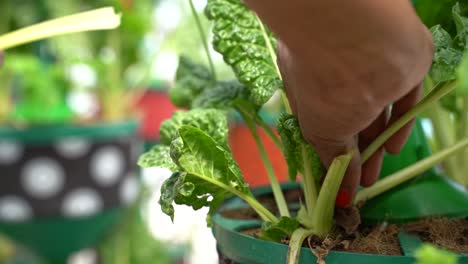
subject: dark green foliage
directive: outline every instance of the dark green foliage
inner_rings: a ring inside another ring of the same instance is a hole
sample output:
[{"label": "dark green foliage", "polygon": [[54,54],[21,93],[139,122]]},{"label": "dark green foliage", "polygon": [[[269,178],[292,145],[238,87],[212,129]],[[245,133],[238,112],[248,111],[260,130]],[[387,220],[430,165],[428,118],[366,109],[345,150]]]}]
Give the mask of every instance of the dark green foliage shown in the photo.
[{"label": "dark green foliage", "polygon": [[192,108],[192,101],[201,93],[205,90],[213,86],[215,82],[213,77],[208,68],[201,64],[198,64],[189,59],[187,56],[181,56],[179,60],[179,65],[176,74],[176,82],[173,88],[169,90],[169,95],[174,105],[185,108]]},{"label": "dark green foliage", "polygon": [[235,107],[242,101],[246,101],[250,95],[250,91],[246,87],[235,80],[227,81],[215,81],[208,68],[203,65],[195,63],[185,56],[180,56],[179,65],[176,75],[176,82],[173,88],[169,92],[171,100],[176,106],[183,107],[188,109],[195,108],[206,108],[227,109]]},{"label": "dark green foliage", "polygon": [[288,217],[282,217],[278,223],[274,224],[270,222],[264,222],[262,226],[262,232],[260,236],[263,239],[281,243],[282,240],[290,237],[294,231],[300,227],[300,223],[296,219],[292,219]]},{"label": "dark green foliage", "polygon": [[285,239],[290,238],[293,232],[300,227],[299,222],[295,219],[287,217],[281,217],[280,221],[276,224],[269,222],[264,222],[262,226],[262,233],[260,234],[260,238],[280,243]]},{"label": "dark green foliage", "polygon": [[223,81],[217,82],[215,86],[209,89],[204,90],[199,96],[194,99],[192,107],[197,108],[205,108],[228,109],[234,107],[240,103],[240,101],[246,101],[249,96],[249,90],[245,88],[245,86],[241,84],[237,81],[233,80],[234,81]]}]

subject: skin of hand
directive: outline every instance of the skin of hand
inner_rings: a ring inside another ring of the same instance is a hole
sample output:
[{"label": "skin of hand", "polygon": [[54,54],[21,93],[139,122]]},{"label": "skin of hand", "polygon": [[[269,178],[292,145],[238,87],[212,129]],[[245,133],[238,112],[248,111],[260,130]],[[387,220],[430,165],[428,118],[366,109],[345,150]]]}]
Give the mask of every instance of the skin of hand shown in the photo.
[{"label": "skin of hand", "polygon": [[360,154],[386,127],[397,119],[418,102],[422,95],[421,83],[432,62],[433,46],[431,34],[422,23],[413,9],[410,2],[406,0],[382,0],[378,1],[358,0],[341,1],[337,0],[245,0],[246,4],[250,6],[280,39],[278,50],[278,61],[292,110],[298,117],[304,136],[315,148],[325,165],[329,166],[335,156],[346,153],[352,149],[356,150],[340,189],[336,203],[340,207],[347,207],[351,204],[359,185],[370,186],[377,180],[381,168],[384,151],[394,154],[400,152],[412,129],[412,123],[405,126],[386,142],[384,146],[380,149],[361,166]]}]

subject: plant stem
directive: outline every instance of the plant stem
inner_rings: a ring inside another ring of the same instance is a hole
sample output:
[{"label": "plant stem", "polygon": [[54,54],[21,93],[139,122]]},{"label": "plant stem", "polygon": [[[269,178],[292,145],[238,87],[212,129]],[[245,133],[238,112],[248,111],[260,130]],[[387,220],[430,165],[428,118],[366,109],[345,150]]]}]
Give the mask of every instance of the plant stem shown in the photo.
[{"label": "plant stem", "polygon": [[278,148],[282,149],[282,143],[278,136],[277,136],[269,125],[265,123],[265,122],[259,115],[256,110],[251,110],[247,108],[240,105],[235,107],[238,112],[245,118],[249,118],[254,121],[257,125],[259,125],[275,144]]},{"label": "plant stem", "polygon": [[395,122],[376,138],[364,151],[361,156],[361,164],[363,164],[393,135],[410,121],[415,118],[417,114],[424,110],[432,104],[451,91],[455,89],[456,85],[456,82],[452,82],[446,84],[439,87],[436,87],[424,98],[410,110],[403,115]]},{"label": "plant stem", "polygon": [[262,220],[267,221],[274,223],[278,223],[279,221],[277,217],[273,214],[259,202],[250,194],[243,193],[232,187],[224,184],[214,179],[197,174],[190,174],[219,187],[226,190],[242,199],[250,205],[252,209],[256,211],[262,219]]},{"label": "plant stem", "polygon": [[[263,23],[257,15],[256,17],[257,21],[260,27],[264,39],[270,54],[271,59],[280,80],[282,80],[282,77],[281,72],[277,63],[277,58],[275,49],[274,49],[270,39],[266,30],[263,24]],[[287,113],[291,114],[292,112],[289,102],[285,93],[282,89],[281,94],[282,101]]]},{"label": "plant stem", "polygon": [[[468,94],[464,94],[462,97],[463,107],[460,114],[460,118],[458,131],[457,140],[468,137],[468,115],[467,117],[468,111]],[[457,155],[457,159],[459,167],[457,167],[458,171],[457,170],[457,177],[461,178],[457,181],[466,187],[468,187],[468,176],[466,176],[466,170],[468,167],[466,163],[468,155],[466,149]]]},{"label": "plant stem", "polygon": [[257,114],[257,118],[255,120],[257,125],[259,125],[263,130],[270,138],[278,148],[282,149],[282,143],[278,136],[277,136],[269,125],[265,123],[263,119]]},{"label": "plant stem", "polygon": [[286,201],[282,192],[281,187],[275,175],[274,169],[260,138],[254,123],[249,117],[243,116],[250,130],[258,148],[260,155],[265,167],[270,183],[272,188],[276,203],[278,207],[281,216],[291,217],[290,215]]},{"label": "plant stem", "polygon": [[280,79],[282,79],[281,73],[278,65],[277,64],[277,58],[275,49],[274,49],[270,39],[261,19],[257,16],[256,17],[256,18],[262,33],[264,39],[271,57],[273,64]]},{"label": "plant stem", "polygon": [[197,12],[193,3],[193,0],[189,0],[190,7],[192,14],[195,19],[199,34],[202,43],[209,62],[210,68],[213,78],[214,79],[216,79],[216,72],[212,58],[209,49],[207,42],[207,40],[204,29],[201,22],[200,18]]},{"label": "plant stem", "polygon": [[286,264],[295,264],[299,263],[299,259],[302,247],[303,241],[308,237],[314,233],[313,231],[309,229],[299,228],[294,231],[289,242],[288,252]]},{"label": "plant stem", "polygon": [[[453,127],[449,114],[437,103],[432,107],[428,108],[426,111],[427,116],[430,118],[432,124],[434,136],[436,141],[438,145],[438,151],[445,149],[454,144],[455,142]],[[449,177],[453,178],[455,181],[460,182],[461,178],[460,172],[463,171],[459,169],[456,156],[445,159],[443,162],[444,167]]]},{"label": "plant stem", "polygon": [[402,183],[419,175],[432,167],[436,164],[453,155],[463,150],[468,146],[468,137],[456,144],[414,164],[410,166],[384,178],[376,183],[371,187],[365,188],[358,192],[354,200],[354,204],[358,204],[366,201],[385,192],[386,191]]},{"label": "plant stem", "polygon": [[302,176],[303,186],[306,206],[307,212],[309,216],[312,216],[312,211],[313,213],[317,200],[317,187],[315,182],[314,175],[312,175],[312,170],[310,160],[308,157],[306,148],[305,144],[301,146],[301,151],[303,159],[304,168],[304,172]]},{"label": "plant stem", "polygon": [[314,229],[314,234],[323,239],[330,231],[333,225],[333,219],[336,197],[350,161],[355,150],[352,150],[351,152],[345,155],[341,155],[335,158],[329,168],[319,194],[316,205],[312,213],[312,225]]},{"label": "plant stem", "polygon": [[247,196],[242,199],[245,201],[262,217],[262,220],[267,221],[274,223],[274,224],[279,222],[278,218],[273,214],[252,196]]}]

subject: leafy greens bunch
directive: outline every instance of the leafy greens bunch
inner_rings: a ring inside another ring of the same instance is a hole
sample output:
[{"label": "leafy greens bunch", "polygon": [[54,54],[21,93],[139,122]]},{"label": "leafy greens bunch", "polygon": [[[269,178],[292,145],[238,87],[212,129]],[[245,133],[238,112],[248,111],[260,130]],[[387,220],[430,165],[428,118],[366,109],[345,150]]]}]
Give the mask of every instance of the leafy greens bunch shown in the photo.
[{"label": "leafy greens bunch", "polygon": [[[169,93],[175,105],[189,109],[185,112],[176,112],[172,118],[164,121],[160,129],[161,143],[140,157],[139,165],[143,167],[166,167],[174,173],[163,183],[160,202],[163,211],[173,219],[174,215],[173,203],[189,205],[195,209],[209,207],[208,221],[226,197],[235,195],[244,200],[264,221],[262,238],[276,242],[286,237],[290,238],[289,263],[297,263],[301,246],[305,238],[314,235],[324,239],[334,227],[334,207],[337,194],[352,155],[348,153],[335,158],[328,169],[324,168],[315,150],[304,140],[297,118],[292,115],[282,88],[281,74],[276,63],[276,39],[255,14],[239,0],[208,0],[206,15],[213,23],[213,45],[215,50],[222,54],[225,62],[232,68],[238,80],[218,80],[206,45],[210,67],[195,63],[185,56],[181,56],[176,76],[176,85]],[[241,114],[252,133],[265,166],[278,209],[278,214],[269,210],[256,200],[246,184],[227,144],[228,129],[226,115],[228,110],[235,110]],[[298,212],[292,216],[257,131],[258,126],[282,149],[289,168],[290,179],[294,180],[300,174],[305,200]],[[387,177],[373,186],[359,191],[354,204],[363,202],[423,172],[454,153],[468,146],[468,140],[464,140],[430,157]],[[436,85],[423,100],[380,135],[362,154],[363,163],[391,136],[419,113],[453,89],[453,85],[444,86]],[[258,115],[258,111],[276,91],[282,92],[286,111],[280,118],[277,125],[279,138]],[[204,32],[199,23],[200,32]]]},{"label": "leafy greens bunch", "polygon": [[[453,24],[455,25],[456,31],[452,34],[445,30],[441,25],[437,25],[431,28],[436,49],[433,64],[430,73],[426,78],[425,85],[427,91],[432,87],[456,87],[454,92],[445,97],[426,111],[426,115],[431,121],[433,127],[436,149],[443,149],[468,136],[468,53],[466,53],[468,42],[468,17],[463,16],[463,14],[468,14],[468,4],[456,4],[452,9]],[[447,159],[443,164],[448,175],[464,186],[468,188],[468,177],[466,173],[468,153],[464,151],[451,158]]]}]

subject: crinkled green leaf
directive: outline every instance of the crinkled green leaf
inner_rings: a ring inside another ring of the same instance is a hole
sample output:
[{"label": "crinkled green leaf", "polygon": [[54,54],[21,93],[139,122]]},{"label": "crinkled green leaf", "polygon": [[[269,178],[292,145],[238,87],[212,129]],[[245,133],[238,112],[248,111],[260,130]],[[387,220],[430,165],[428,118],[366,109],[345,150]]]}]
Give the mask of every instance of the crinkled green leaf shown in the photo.
[{"label": "crinkled green leaf", "polygon": [[[214,34],[213,43],[214,49],[222,54],[226,63],[231,66],[239,81],[251,90],[251,101],[257,105],[262,105],[271,98],[276,89],[281,87],[282,83],[275,69],[275,65],[262,32],[261,27],[254,12],[250,11],[240,0],[209,0],[205,11],[208,18],[214,22],[213,33]],[[276,47],[277,40],[268,32],[268,37],[271,42],[273,47]]]},{"label": "crinkled green leaf", "polygon": [[222,81],[217,83],[213,88],[206,89],[198,96],[194,100],[192,106],[194,108],[209,108],[224,109],[233,107],[239,100],[247,100],[249,96],[249,90],[245,86],[241,84],[237,81]]},{"label": "crinkled green leaf", "polygon": [[183,173],[179,172],[175,172],[171,175],[172,176],[163,182],[161,189],[161,194],[159,202],[162,211],[169,216],[170,216],[172,221],[174,220],[174,209],[173,205],[175,198],[178,194],[178,190],[180,189],[180,183],[183,183],[183,181],[179,181],[179,178],[184,176]]},{"label": "crinkled green leaf", "polygon": [[207,67],[201,64],[196,63],[186,56],[181,56],[179,60],[179,65],[176,74],[176,81],[174,87],[169,90],[169,94],[170,98],[174,105],[181,107],[188,108],[192,108],[192,101],[201,93],[207,88],[212,87],[215,82],[214,78],[212,74]]},{"label": "crinkled green leaf", "polygon": [[[215,140],[202,130],[198,128],[190,126],[183,126],[179,128],[179,135],[183,142],[183,151],[178,151],[179,153],[177,162],[180,166],[183,173],[175,175],[165,182],[165,186],[161,189],[164,205],[172,204],[172,200],[179,204],[189,205],[196,210],[205,207],[210,207],[209,216],[211,216],[227,196],[231,196],[233,191],[245,195],[251,195],[248,185],[244,183],[242,176],[238,167],[234,161],[230,152],[223,146],[219,145]],[[171,213],[170,206],[167,206],[167,212]]]},{"label": "crinkled green leaf", "polygon": [[424,244],[415,251],[416,264],[458,264],[458,258],[456,254],[449,251],[437,248],[435,246],[428,244]]},{"label": "crinkled green leaf", "polygon": [[284,239],[291,237],[293,232],[300,227],[299,222],[295,219],[287,217],[282,217],[278,223],[274,224],[270,222],[264,222],[262,226],[262,231],[260,235],[262,239],[276,242],[280,242]]},{"label": "crinkled green leaf", "polygon": [[[281,138],[283,145],[283,153],[288,164],[289,176],[291,180],[295,180],[298,172],[303,173],[304,171],[304,166],[310,166],[312,174],[316,181],[320,181],[325,172],[323,165],[318,155],[311,145],[307,143],[302,134],[300,128],[297,118],[295,116],[288,114],[284,114],[279,118],[278,125],[278,132]],[[305,146],[305,152],[302,150]],[[306,159],[307,163],[303,163]]]},{"label": "crinkled green leaf", "polygon": [[453,48],[447,48],[438,50],[434,55],[433,62],[430,72],[430,75],[434,82],[444,82],[456,79],[456,71],[457,67],[460,62],[463,55],[463,52]]},{"label": "crinkled green leaf", "polygon": [[170,145],[172,141],[178,137],[178,131],[181,126],[187,125],[199,128],[215,139],[218,144],[226,146],[227,144],[228,127],[227,122],[226,113],[223,111],[215,109],[193,109],[189,111],[176,111],[173,115],[171,119],[166,120],[161,124],[160,131],[160,139],[162,144],[166,145]]},{"label": "crinkled green leaf", "polygon": [[166,168],[172,171],[177,171],[178,169],[177,165],[172,161],[170,154],[170,150],[169,146],[161,145],[158,144],[145,153],[140,156],[138,161],[138,165],[143,168],[157,167]]},{"label": "crinkled green leaf", "polygon": [[432,34],[434,46],[436,53],[439,50],[448,48],[452,46],[452,39],[449,33],[439,25],[433,26],[430,30]]},{"label": "crinkled green leaf", "polygon": [[455,42],[454,44],[458,47],[462,49],[464,49],[468,41],[468,18],[463,16],[462,15],[461,8],[459,3],[456,3],[452,10],[452,14],[453,18],[456,28],[457,32],[457,36],[455,38]]}]

